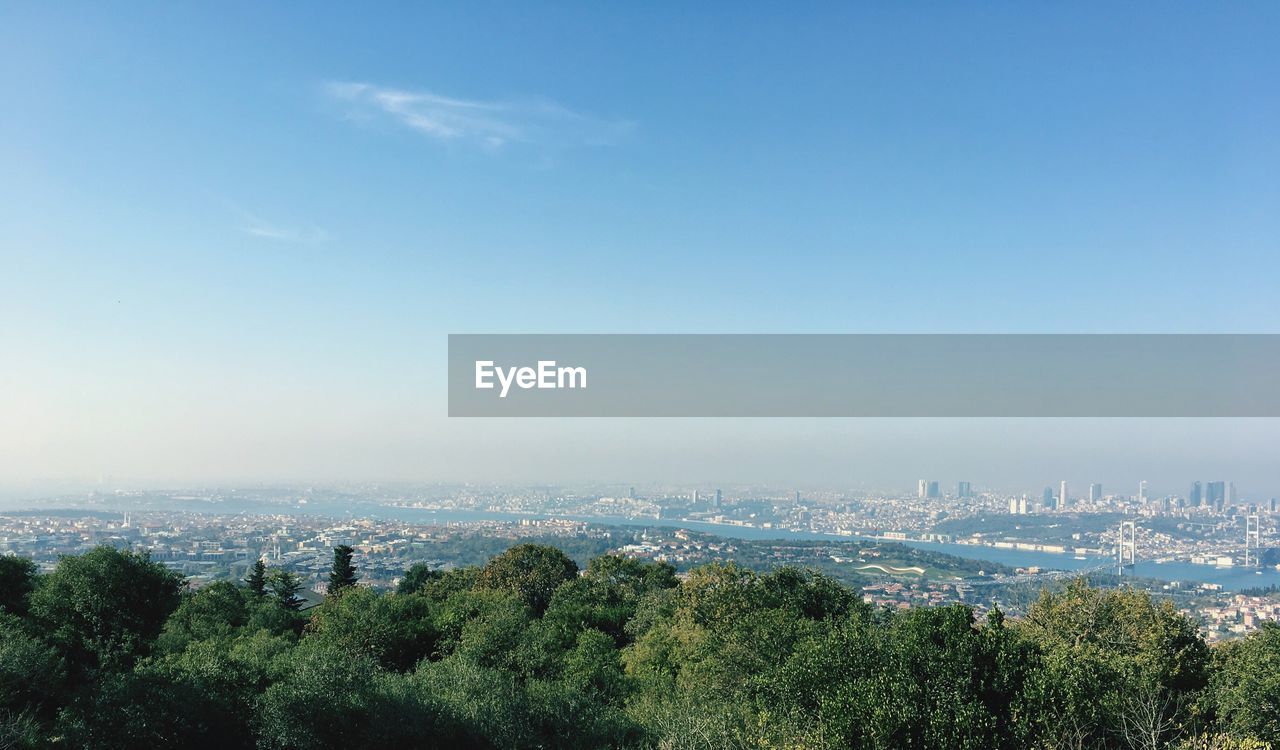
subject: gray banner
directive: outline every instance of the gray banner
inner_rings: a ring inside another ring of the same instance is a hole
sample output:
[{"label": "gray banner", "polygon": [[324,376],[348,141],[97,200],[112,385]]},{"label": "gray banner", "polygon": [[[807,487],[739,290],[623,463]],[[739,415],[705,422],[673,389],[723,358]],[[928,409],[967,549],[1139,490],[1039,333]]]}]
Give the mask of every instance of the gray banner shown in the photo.
[{"label": "gray banner", "polygon": [[554,334],[546,335],[449,335],[449,416],[459,417],[1280,417],[1280,334],[1153,335],[1137,334],[1097,335],[771,335]]}]

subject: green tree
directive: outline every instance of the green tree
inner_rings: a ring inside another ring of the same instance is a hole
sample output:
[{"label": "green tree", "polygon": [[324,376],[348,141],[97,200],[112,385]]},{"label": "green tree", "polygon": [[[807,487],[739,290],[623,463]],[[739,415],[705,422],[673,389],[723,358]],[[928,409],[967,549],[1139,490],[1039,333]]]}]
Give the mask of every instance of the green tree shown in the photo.
[{"label": "green tree", "polygon": [[145,655],[170,614],[178,605],[184,583],[181,577],[150,559],[149,555],[102,546],[82,555],[63,557],[54,572],[45,577],[30,598],[32,616],[46,630],[48,639],[67,655],[69,663],[87,668],[127,669],[138,656]]},{"label": "green tree", "polygon": [[816,747],[856,747],[883,750],[910,748],[998,749],[1038,746],[1023,718],[1023,685],[1035,668],[1034,649],[1006,627],[998,614],[983,628],[975,623],[971,609],[955,606],[914,609],[875,622],[858,618],[821,623],[812,636],[800,640],[782,668],[763,672],[757,707],[772,720],[764,723],[767,741],[780,742],[799,738]]},{"label": "green tree", "polygon": [[560,585],[577,577],[578,567],[575,562],[558,549],[549,546],[532,544],[520,544],[512,547],[489,562],[480,572],[477,585],[484,588],[510,591],[526,602],[538,616],[546,610],[555,591]]},{"label": "green tree", "polygon": [[673,677],[678,687],[729,705],[754,700],[760,685],[758,677],[778,668],[801,641],[822,630],[828,620],[866,619],[866,608],[844,588],[820,575],[788,568],[763,576],[732,563],[714,563],[693,569],[669,599],[660,592],[651,592],[629,629],[636,641],[623,653],[628,673],[638,677],[661,675]]},{"label": "green tree", "polygon": [[50,718],[57,709],[66,676],[65,664],[54,648],[42,642],[27,630],[23,622],[11,615],[0,613],[0,715]]},{"label": "green tree", "polygon": [[308,617],[302,612],[284,608],[273,594],[262,597],[249,596],[246,600],[247,621],[243,629],[249,632],[265,631],[273,635],[290,637],[293,641],[300,637]]},{"label": "green tree", "polygon": [[423,577],[421,583],[411,592],[401,593],[417,593],[436,603],[442,603],[458,592],[467,591],[475,588],[480,574],[480,567],[468,566],[433,573]]},{"label": "green tree", "polygon": [[264,596],[267,592],[267,578],[266,565],[260,557],[253,564],[250,568],[247,577],[243,580],[251,593],[259,597]]},{"label": "green tree", "polygon": [[[382,748],[416,750],[521,747],[513,744],[488,743],[459,731],[449,711],[439,698],[405,675],[382,672],[368,655],[348,653],[332,644],[304,643],[280,661],[280,677],[267,688],[257,704],[258,747],[267,750],[312,750],[316,748]],[[519,737],[519,725],[511,722],[511,730]],[[507,696],[494,695],[494,701],[512,700]],[[493,718],[500,722],[507,717],[499,715]]]},{"label": "green tree", "polygon": [[471,740],[465,747],[482,747],[514,749],[528,746],[530,732],[524,720],[525,701],[520,683],[510,672],[477,664],[465,657],[455,656],[436,662],[423,662],[410,678],[415,694],[431,696],[440,703],[441,709],[462,727]]},{"label": "green tree", "polygon": [[67,747],[130,750],[141,747],[205,750],[249,749],[256,746],[257,703],[269,685],[280,680],[293,645],[290,639],[260,631],[191,642],[184,651],[140,661],[130,673],[104,675],[91,690],[81,691],[74,702],[59,714],[58,731]]},{"label": "green tree", "polygon": [[91,690],[80,692],[58,718],[57,733],[73,747],[93,748],[97,750],[128,750],[139,748],[212,750],[216,748],[248,748],[253,735],[240,736],[234,730],[243,727],[246,721],[223,709],[218,695],[175,674],[160,671],[145,661],[138,664],[133,671],[103,674]]},{"label": "green tree", "polygon": [[335,595],[341,593],[344,589],[354,586],[358,580],[352,560],[354,549],[346,544],[334,547],[334,558],[327,590],[328,595]]},{"label": "green tree", "polygon": [[425,563],[419,563],[411,566],[398,581],[396,590],[397,594],[414,594],[429,583],[443,577],[443,572],[435,570]]},{"label": "green tree", "polygon": [[565,648],[572,647],[579,632],[588,629],[595,629],[610,635],[620,647],[630,641],[625,627],[634,616],[642,600],[652,592],[667,591],[676,587],[679,583],[673,567],[666,563],[653,564],[622,556],[606,555],[593,559],[583,575],[561,585],[556,589],[542,618],[543,625],[555,633]]},{"label": "green tree", "polygon": [[32,560],[16,556],[6,555],[0,557],[0,611],[22,616],[27,613],[29,595],[34,590],[36,581],[36,566]]},{"label": "green tree", "polygon": [[816,571],[789,566],[784,566],[771,571],[760,578],[759,583],[764,600],[768,606],[782,608],[797,616],[812,620],[837,619],[853,616],[864,617],[869,614],[869,608],[848,588],[837,581]]},{"label": "green tree", "polygon": [[1280,732],[1280,626],[1268,625],[1246,639],[1210,649],[1172,605],[1135,590],[1096,590],[1079,581],[1040,596],[1023,620],[1007,622],[997,609],[981,624],[966,606],[871,611],[854,591],[817,572],[788,567],[761,574],[728,562],[700,566],[680,581],[671,566],[606,555],[592,560],[584,572],[555,548],[524,543],[496,556],[486,567],[434,572],[415,566],[404,594],[347,586],[302,616],[297,573],[260,570],[265,597],[228,581],[185,592],[179,578],[142,555],[105,548],[64,560],[29,593],[26,618],[0,610],[0,747],[301,748],[347,746],[402,748],[740,748],[1001,750],[1008,748],[1119,750],[1263,750]]},{"label": "green tree", "polygon": [[1053,746],[1076,746],[1106,743],[1138,748],[1159,748],[1188,734],[1196,717],[1196,706],[1208,681],[1210,652],[1193,624],[1175,610],[1170,601],[1156,602],[1149,593],[1132,589],[1102,590],[1089,587],[1083,579],[1074,580],[1061,592],[1043,592],[1019,626],[1043,651],[1043,668],[1028,688],[1047,743]]},{"label": "green tree", "polygon": [[203,587],[185,596],[176,611],[169,617],[157,642],[158,649],[167,652],[180,651],[193,641],[231,635],[248,622],[250,610],[245,590],[228,581],[218,581]]},{"label": "green tree", "polygon": [[628,599],[637,599],[652,590],[673,588],[679,584],[675,569],[670,563],[662,562],[652,563],[621,555],[600,555],[589,562],[583,578],[591,582],[611,587]]},{"label": "green tree", "polygon": [[1244,639],[1214,648],[1214,671],[1211,683],[1212,703],[1221,727],[1235,737],[1256,739],[1280,746],[1280,625],[1268,622]]},{"label": "green tree", "polygon": [[273,572],[269,580],[269,587],[278,604],[286,610],[295,611],[300,609],[304,601],[298,594],[302,587],[302,581],[299,575],[290,571],[280,569]]},{"label": "green tree", "polygon": [[588,629],[578,634],[575,647],[564,656],[563,681],[578,692],[596,697],[606,702],[619,703],[625,698],[627,690],[626,679],[623,673],[619,653],[612,637],[598,630]]},{"label": "green tree", "polygon": [[440,637],[433,618],[432,603],[424,597],[412,594],[381,594],[366,588],[355,588],[339,597],[330,597],[316,609],[305,631],[305,639],[316,644],[324,644],[347,652],[372,657],[384,670],[409,671],[421,660],[432,654]]},{"label": "green tree", "polygon": [[508,591],[480,589],[455,593],[441,606],[435,619],[441,633],[438,651],[444,656],[457,654],[477,664],[515,672],[527,657],[523,648],[532,634],[535,621],[528,605],[517,595]]},{"label": "green tree", "polygon": [[436,662],[423,662],[408,680],[419,696],[429,696],[452,720],[460,736],[449,746],[483,748],[588,750],[639,746],[635,724],[620,711],[562,681],[520,680],[508,671],[476,664],[461,654]]}]

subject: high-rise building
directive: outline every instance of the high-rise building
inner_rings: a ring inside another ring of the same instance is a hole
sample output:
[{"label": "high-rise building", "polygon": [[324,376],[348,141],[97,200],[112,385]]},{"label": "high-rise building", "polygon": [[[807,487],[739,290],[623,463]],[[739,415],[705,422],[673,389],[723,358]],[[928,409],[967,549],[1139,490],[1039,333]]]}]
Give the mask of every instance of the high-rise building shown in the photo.
[{"label": "high-rise building", "polygon": [[695,489],[692,493],[692,503],[697,504],[699,500],[699,492]]},{"label": "high-rise building", "polygon": [[1042,497],[1042,508],[1045,510],[1053,509],[1055,507],[1053,489],[1047,486],[1044,489]]},{"label": "high-rise building", "polygon": [[1019,499],[1018,509],[1018,513],[1024,515],[1028,513],[1028,498],[1024,493]]},{"label": "high-rise building", "polygon": [[1145,505],[1146,501],[1146,496],[1147,480],[1140,480],[1139,486],[1137,500],[1140,505]]},{"label": "high-rise building", "polygon": [[957,482],[957,496],[962,499],[968,499],[972,497],[971,486],[970,482],[964,481]]},{"label": "high-rise building", "polygon": [[927,480],[921,479],[918,482],[918,490],[917,497],[920,499],[925,499],[927,496],[927,488],[928,484]]},{"label": "high-rise building", "polygon": [[1230,506],[1236,505],[1239,499],[1237,491],[1234,482],[1228,482],[1226,487],[1225,500],[1225,505]]},{"label": "high-rise building", "polygon": [[722,492],[720,489],[716,489],[714,493],[713,507],[720,508],[722,504]]},{"label": "high-rise building", "polygon": [[1015,497],[1011,497],[1009,500],[1009,510],[1010,514],[1017,514],[1019,508],[1018,499]]},{"label": "high-rise building", "polygon": [[1200,481],[1194,481],[1191,486],[1188,498],[1188,505],[1191,507],[1199,507],[1202,503],[1203,498],[1202,491],[1202,485]]},{"label": "high-rise building", "polygon": [[931,499],[935,499],[940,497],[940,490],[939,481],[933,480],[928,482],[927,489],[927,497]]},{"label": "high-rise building", "polygon": [[634,487],[629,487],[628,496],[631,499],[636,499],[636,491]]},{"label": "high-rise building", "polygon": [[1060,484],[1059,498],[1057,508],[1060,510],[1067,508],[1069,504],[1067,481],[1062,480]]},{"label": "high-rise building", "polygon": [[1205,505],[1206,505],[1220,512],[1224,509],[1226,500],[1225,481],[1211,481],[1206,484],[1205,489]]},{"label": "high-rise building", "polygon": [[1102,484],[1094,482],[1089,485],[1089,489],[1088,496],[1090,503],[1094,503],[1099,502],[1102,498]]}]

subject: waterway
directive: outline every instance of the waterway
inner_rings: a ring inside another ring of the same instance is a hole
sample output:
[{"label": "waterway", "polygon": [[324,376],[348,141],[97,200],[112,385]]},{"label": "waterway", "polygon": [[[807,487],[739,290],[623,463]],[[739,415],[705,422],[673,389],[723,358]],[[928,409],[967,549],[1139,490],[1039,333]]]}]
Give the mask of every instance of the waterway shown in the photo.
[{"label": "waterway", "polygon": [[[215,503],[183,503],[188,510],[206,513],[236,513],[313,515],[401,520],[414,523],[437,524],[483,521],[517,521],[521,519],[563,519],[607,525],[643,528],[682,528],[734,539],[758,540],[779,539],[802,540],[824,539],[849,541],[857,538],[784,529],[768,529],[694,521],[640,519],[600,516],[576,516],[561,514],[531,514],[461,510],[436,510],[368,504],[356,505],[322,502],[301,506],[231,501]],[[1180,562],[1159,563],[1140,560],[1136,567],[1125,571],[1139,577],[1170,581],[1220,584],[1225,590],[1280,585],[1280,572],[1274,568],[1219,567]],[[1072,554],[1044,552],[955,543],[899,541],[906,545],[945,553],[972,560],[984,560],[1015,567],[1037,566],[1047,570],[1087,570],[1109,563],[1113,558],[1096,556],[1078,559]],[[158,509],[154,507],[126,508],[141,511]]]},{"label": "waterway", "polygon": [[[682,528],[734,539],[760,540],[775,539],[807,540],[824,539],[850,541],[853,537],[780,529],[767,529],[693,521],[574,516],[551,514],[524,514],[454,510],[433,510],[382,506],[373,516],[425,523],[441,523],[479,521],[509,521],[523,518],[538,519],[556,518],[617,526]],[[1280,572],[1274,568],[1217,567],[1183,562],[1157,563],[1153,561],[1139,561],[1135,567],[1126,570],[1125,574],[1166,581],[1216,583],[1229,590],[1280,584]],[[989,561],[1015,567],[1038,567],[1057,570],[1085,570],[1109,563],[1114,558],[1091,556],[1080,560],[1071,554],[1012,549],[968,544],[911,541],[899,541],[906,545],[945,553],[968,559]]]}]

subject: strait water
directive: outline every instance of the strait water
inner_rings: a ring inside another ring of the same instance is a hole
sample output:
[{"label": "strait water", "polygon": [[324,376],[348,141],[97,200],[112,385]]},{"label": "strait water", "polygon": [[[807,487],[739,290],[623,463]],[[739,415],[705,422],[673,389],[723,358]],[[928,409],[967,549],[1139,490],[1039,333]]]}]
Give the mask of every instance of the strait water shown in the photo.
[{"label": "strait water", "polygon": [[[316,515],[338,518],[393,519],[416,523],[433,524],[484,521],[517,521],[521,519],[563,519],[615,526],[642,528],[682,528],[734,539],[757,540],[781,539],[800,540],[824,539],[849,541],[856,538],[782,529],[764,529],[694,521],[638,519],[601,516],[575,516],[564,514],[531,514],[457,510],[432,510],[365,504],[318,502],[303,506],[284,505],[249,501],[224,501],[215,503],[195,502],[182,504],[185,510],[215,514],[251,513],[255,514]],[[1257,569],[1240,567],[1224,568],[1182,562],[1156,563],[1152,561],[1140,561],[1132,572],[1135,576],[1166,581],[1217,583],[1228,590],[1280,584],[1280,572],[1274,568]],[[1037,566],[1046,569],[1071,571],[1095,568],[1110,562],[1111,557],[1091,557],[1076,559],[1074,555],[952,543],[901,541],[906,545],[945,553],[972,560],[984,560],[1015,567]],[[159,510],[153,506],[127,508],[136,511]],[[115,512],[127,509],[116,505]],[[171,504],[165,510],[176,510]]]},{"label": "strait water", "polygon": [[[423,523],[439,523],[481,521],[509,521],[523,518],[538,519],[556,518],[618,526],[658,528],[682,528],[734,539],[758,540],[779,539],[804,540],[823,539],[848,541],[856,538],[782,529],[764,529],[693,521],[634,519],[619,517],[589,517],[558,514],[524,514],[447,510],[436,511],[412,508],[380,507],[374,516]],[[1077,559],[1075,555],[952,543],[902,541],[905,545],[949,554],[968,559],[989,561],[1016,567],[1038,566],[1045,569],[1068,570],[1090,569],[1109,563],[1113,558],[1096,556]],[[1274,568],[1257,569],[1240,567],[1224,568],[1181,562],[1158,563],[1140,560],[1132,572],[1134,576],[1169,581],[1216,583],[1229,590],[1280,584],[1280,572]]]}]

